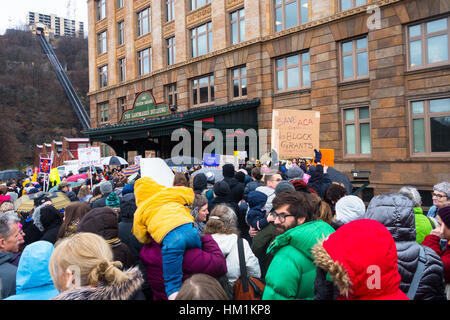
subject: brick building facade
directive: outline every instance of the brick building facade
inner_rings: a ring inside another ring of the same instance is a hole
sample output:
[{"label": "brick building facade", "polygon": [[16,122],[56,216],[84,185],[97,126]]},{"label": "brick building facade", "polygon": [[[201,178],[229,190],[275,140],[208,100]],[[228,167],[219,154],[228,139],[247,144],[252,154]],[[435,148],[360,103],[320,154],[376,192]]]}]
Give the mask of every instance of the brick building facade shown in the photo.
[{"label": "brick building facade", "polygon": [[[335,149],[335,167],[350,175],[351,170],[366,169],[371,171],[370,182],[375,194],[397,190],[407,183],[423,191],[430,190],[437,182],[450,179],[450,66],[448,41],[450,26],[450,0],[383,0],[379,1],[341,0],[137,0],[88,0],[91,127],[101,130],[119,123],[123,109],[131,109],[136,93],[149,89],[158,102],[174,101],[180,111],[258,99],[257,128],[272,128],[272,109],[283,108],[319,110],[321,114],[320,148]],[[106,134],[101,142],[112,145]]]}]

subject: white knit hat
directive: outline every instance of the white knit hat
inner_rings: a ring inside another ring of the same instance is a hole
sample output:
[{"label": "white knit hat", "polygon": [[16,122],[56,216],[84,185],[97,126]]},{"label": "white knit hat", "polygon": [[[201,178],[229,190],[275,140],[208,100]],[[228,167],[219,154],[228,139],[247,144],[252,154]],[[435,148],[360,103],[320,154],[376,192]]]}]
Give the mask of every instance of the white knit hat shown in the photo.
[{"label": "white knit hat", "polygon": [[336,219],[344,224],[358,219],[362,219],[364,215],[366,210],[364,202],[358,197],[353,195],[345,196],[338,200],[335,206],[336,212]]}]

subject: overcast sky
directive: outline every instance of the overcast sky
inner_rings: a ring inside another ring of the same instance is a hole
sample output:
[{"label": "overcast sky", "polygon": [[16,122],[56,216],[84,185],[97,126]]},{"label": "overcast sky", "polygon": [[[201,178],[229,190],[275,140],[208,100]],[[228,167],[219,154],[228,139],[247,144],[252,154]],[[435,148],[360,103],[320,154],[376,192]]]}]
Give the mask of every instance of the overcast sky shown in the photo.
[{"label": "overcast sky", "polygon": [[[0,0],[0,34],[3,34],[7,28],[14,28],[17,26],[24,25],[25,23],[26,16],[29,11],[42,13],[45,14],[50,14],[54,13],[58,16],[84,22],[85,33],[88,27],[87,22],[87,0],[9,0]],[[71,5],[69,11],[68,8],[69,1]]]}]

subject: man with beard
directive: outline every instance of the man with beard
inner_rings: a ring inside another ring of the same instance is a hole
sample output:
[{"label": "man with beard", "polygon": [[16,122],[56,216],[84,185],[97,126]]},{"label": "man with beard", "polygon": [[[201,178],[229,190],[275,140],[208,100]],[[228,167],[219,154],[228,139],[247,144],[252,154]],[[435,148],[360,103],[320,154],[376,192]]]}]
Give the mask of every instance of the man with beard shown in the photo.
[{"label": "man with beard", "polygon": [[311,252],[311,248],[320,240],[324,239],[330,234],[334,232],[333,228],[322,220],[315,220],[313,205],[309,194],[291,190],[280,193],[276,196],[272,204],[274,209],[272,213],[278,235],[268,248],[267,253],[273,255],[273,259],[269,267],[265,278],[266,284],[262,300],[301,299],[314,299],[314,282],[316,275],[316,268],[314,264]]}]

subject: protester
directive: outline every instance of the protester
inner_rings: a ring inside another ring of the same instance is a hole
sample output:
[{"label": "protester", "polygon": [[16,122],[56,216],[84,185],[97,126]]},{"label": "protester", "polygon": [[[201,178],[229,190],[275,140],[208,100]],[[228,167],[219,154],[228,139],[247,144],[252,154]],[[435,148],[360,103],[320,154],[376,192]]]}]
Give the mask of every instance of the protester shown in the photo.
[{"label": "protester", "polygon": [[261,173],[261,168],[257,167],[256,167],[251,170],[251,175],[252,181],[246,184],[243,195],[243,200],[247,200],[248,195],[251,191],[255,191],[257,187],[264,186],[264,183],[260,180],[262,180],[263,176]]},{"label": "protester", "polygon": [[347,195],[347,190],[341,185],[337,183],[334,182],[330,184],[326,190],[324,197],[324,199],[329,205],[333,213],[333,217],[335,214],[335,206],[338,200]]},{"label": "protester", "polygon": [[120,261],[125,269],[127,269],[135,265],[132,253],[126,244],[121,242],[121,241],[118,237],[118,216],[110,207],[100,207],[91,210],[85,214],[76,227],[77,232],[90,232],[102,236],[111,247],[114,255],[114,260]]},{"label": "protester", "polygon": [[313,206],[313,210],[314,212],[313,216],[315,217],[314,220],[321,220],[325,222],[330,225],[332,225],[333,219],[333,213],[331,209],[328,204],[324,201],[316,194],[312,193],[308,193],[307,195],[310,199]]},{"label": "protester", "polygon": [[366,209],[364,202],[358,197],[354,195],[349,195],[341,198],[336,202],[335,207],[336,214],[331,224],[334,228],[336,230],[346,223],[350,222],[355,220],[364,218],[365,213]]},{"label": "protester", "polygon": [[179,172],[174,175],[173,186],[179,186],[188,187],[188,181],[184,173]]},{"label": "protester", "polygon": [[87,202],[92,208],[93,203],[98,200],[102,197],[102,194],[100,190],[100,185],[98,185],[94,187],[92,192],[92,196]]},{"label": "protester", "polygon": [[224,290],[218,281],[214,278],[206,274],[195,274],[183,282],[183,284],[176,299],[177,300],[229,300]]},{"label": "protester", "polygon": [[48,300],[56,296],[59,292],[55,289],[49,270],[49,262],[54,249],[53,244],[47,241],[37,241],[25,247],[23,252],[17,269],[16,280],[16,294],[5,299],[8,300]]},{"label": "protester", "polygon": [[9,211],[0,214],[0,283],[2,284],[0,287],[0,300],[15,294],[17,265],[13,264],[19,250],[19,246],[23,241],[23,239],[19,223],[20,220],[14,211]]},{"label": "protester", "polygon": [[116,193],[114,191],[110,193],[106,199],[105,203],[107,208],[108,207],[111,208],[116,214],[118,217],[120,213],[120,200]]},{"label": "protester", "polygon": [[137,208],[134,218],[133,233],[141,243],[148,244],[153,238],[158,244],[162,244],[162,256],[165,290],[169,300],[174,300],[182,284],[182,267],[184,251],[188,248],[201,248],[201,242],[198,229],[193,224],[194,219],[186,206],[191,205],[194,199],[194,194],[193,189],[186,187],[165,187],[148,177],[143,177],[135,182],[135,192]]},{"label": "protester", "polygon": [[58,210],[52,205],[48,205],[42,207],[40,211],[40,222],[43,228],[43,235],[41,238],[41,240],[47,241],[53,244],[56,242],[58,233],[61,227],[62,223],[62,218]]},{"label": "protester", "polygon": [[432,195],[433,205],[429,210],[427,214],[428,217],[436,218],[437,210],[444,207],[449,206],[450,206],[450,183],[446,181],[434,185]]},{"label": "protester", "polygon": [[281,174],[278,172],[272,172],[270,171],[264,175],[264,183],[266,184],[255,189],[258,191],[262,192],[266,194],[268,198],[265,205],[264,210],[267,212],[271,212],[272,208],[272,202],[275,197],[275,189],[279,182],[283,181],[282,180]]},{"label": "protester", "polygon": [[82,185],[79,190],[77,196],[80,201],[87,202],[94,196],[90,193],[89,186],[85,185]]},{"label": "protester", "polygon": [[[186,249],[183,258],[182,270],[183,274],[183,281],[192,275],[198,273],[204,273],[216,278],[226,275],[227,269],[225,258],[218,245],[210,235],[205,235],[201,237],[202,247]],[[146,270],[147,278],[148,282],[152,288],[154,300],[168,300],[164,285],[163,268],[161,246],[156,241],[151,240],[150,244],[145,244],[142,249],[140,255]]]},{"label": "protester", "polygon": [[309,192],[307,189],[307,183],[303,180],[304,172],[300,167],[296,166],[293,166],[287,170],[287,179],[294,187],[296,191]]},{"label": "protester", "polygon": [[57,240],[68,236],[76,233],[76,229],[80,221],[84,216],[88,212],[91,210],[90,206],[85,202],[80,201],[71,202],[67,207],[66,205],[64,212],[63,221],[57,235]]},{"label": "protester", "polygon": [[429,235],[435,227],[434,222],[423,214],[421,197],[417,189],[411,186],[404,186],[399,190],[399,194],[404,195],[414,202],[415,223],[416,229],[416,240],[419,244],[423,242],[425,236]]},{"label": "protester", "polygon": [[319,220],[314,221],[314,209],[310,199],[305,193],[291,190],[283,192],[276,196],[273,202],[273,209],[274,223],[280,235],[276,237],[269,247],[267,253],[274,256],[267,271],[266,278],[266,286],[263,295],[263,300],[294,299],[314,299],[314,282],[316,275],[316,269],[311,254],[311,249],[318,241],[323,239],[334,231],[332,227],[323,221]]},{"label": "protester", "polygon": [[249,211],[246,216],[246,221],[249,226],[257,230],[261,230],[267,226],[271,222],[273,222],[273,217],[269,215],[263,209],[265,206],[268,198],[266,194],[262,192],[258,191],[251,191],[248,196]]},{"label": "protester", "polygon": [[443,278],[444,270],[442,262],[438,255],[431,248],[416,243],[416,231],[414,215],[414,203],[408,198],[399,194],[385,194],[375,196],[370,202],[366,212],[365,218],[379,221],[389,230],[395,242],[397,248],[398,262],[398,267],[401,277],[400,289],[405,293],[407,293],[411,285],[414,275],[419,263],[420,247],[424,249],[426,261],[421,279],[414,297],[409,297],[413,300],[445,299]]},{"label": "protester", "polygon": [[197,173],[193,178],[193,184],[192,186],[195,194],[202,194],[207,188],[207,178],[205,174],[203,173]]},{"label": "protester", "polygon": [[[218,205],[211,211],[210,216],[205,228],[204,233],[206,235],[210,234],[217,243],[226,259],[227,272],[226,276],[230,286],[232,287],[240,275],[240,268],[237,241],[239,236],[239,232],[237,226],[237,217],[234,211],[229,207],[225,205]],[[258,260],[252,251],[246,239],[243,239],[244,250],[246,267],[248,276],[260,278],[261,274]]]},{"label": "protester", "polygon": [[[318,267],[316,280],[314,286],[316,300],[331,300],[336,298],[346,300],[408,300],[407,296],[399,289],[400,283],[400,276],[397,264],[397,252],[394,240],[385,226],[374,220],[363,219],[355,221],[348,222],[333,233],[324,241],[320,241],[311,249],[314,262]],[[327,284],[326,275],[328,272],[338,289],[335,293],[332,284]],[[381,278],[374,279],[374,272]]]},{"label": "protester", "polygon": [[113,188],[112,184],[108,181],[105,181],[100,184],[100,186],[101,198],[92,203],[92,208],[96,208],[105,207],[106,205],[106,200],[110,193],[113,192]]},{"label": "protester", "polygon": [[134,259],[135,263],[138,263],[140,259],[139,255],[142,248],[143,244],[138,241],[132,232],[133,221],[135,212],[137,208],[136,205],[136,201],[134,193],[127,192],[122,197],[120,201],[120,213],[118,221],[118,237],[122,242],[126,244],[131,251]]},{"label": "protester", "polygon": [[193,216],[195,225],[199,230],[202,235],[205,227],[209,212],[208,209],[208,201],[206,197],[200,194],[196,194],[193,203],[191,207],[191,215]]},{"label": "protester", "polygon": [[[113,261],[113,254],[111,248],[101,236],[91,233],[83,233],[75,234],[61,240],[56,246],[51,258],[49,267],[51,276],[55,286],[60,293],[51,300],[144,300],[145,298],[141,290],[142,283],[144,282],[142,275],[137,267],[120,271],[121,263],[117,261]],[[75,265],[78,269],[73,269]]]},{"label": "protester", "polygon": [[[450,300],[450,292],[449,288],[450,278],[450,251],[448,248],[448,242],[450,239],[450,206],[446,206],[438,209],[437,214],[436,226],[431,232],[431,234],[426,236],[422,244],[430,248],[440,257],[444,267],[444,277],[446,285],[446,294],[447,300]],[[441,241],[445,239],[445,246],[441,248]]]},{"label": "protester", "polygon": [[223,177],[224,177],[222,181],[227,183],[230,189],[230,192],[229,197],[230,197],[229,201],[236,204],[237,205],[242,198],[242,193],[243,195],[244,190],[242,186],[237,180],[235,177],[235,169],[233,164],[227,164],[223,165],[222,170]]}]

